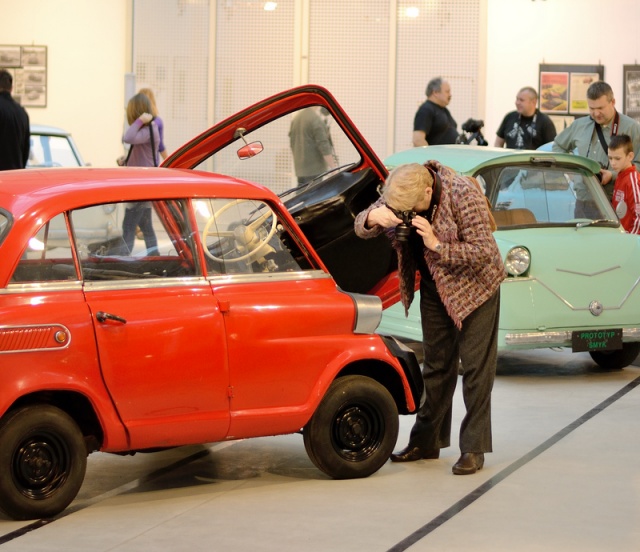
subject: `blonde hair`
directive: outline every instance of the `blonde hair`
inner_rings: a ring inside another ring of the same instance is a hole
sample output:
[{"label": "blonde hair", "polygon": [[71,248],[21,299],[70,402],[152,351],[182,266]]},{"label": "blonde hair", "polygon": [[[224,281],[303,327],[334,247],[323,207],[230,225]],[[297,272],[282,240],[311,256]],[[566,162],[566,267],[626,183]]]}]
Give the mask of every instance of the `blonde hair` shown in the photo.
[{"label": "blonde hair", "polygon": [[424,197],[425,190],[433,185],[433,179],[428,169],[423,165],[416,163],[400,165],[391,172],[386,180],[382,195],[385,203],[396,210],[403,211],[412,210],[416,204],[420,202]]},{"label": "blonde hair", "polygon": [[158,117],[158,111],[154,93],[150,88],[141,88],[139,91],[140,94],[144,94],[149,98],[151,105],[151,113],[154,117]]},{"label": "blonde hair", "polygon": [[146,94],[138,93],[129,100],[126,111],[128,123],[130,125],[144,113],[149,113],[153,115],[152,110],[151,102]]}]

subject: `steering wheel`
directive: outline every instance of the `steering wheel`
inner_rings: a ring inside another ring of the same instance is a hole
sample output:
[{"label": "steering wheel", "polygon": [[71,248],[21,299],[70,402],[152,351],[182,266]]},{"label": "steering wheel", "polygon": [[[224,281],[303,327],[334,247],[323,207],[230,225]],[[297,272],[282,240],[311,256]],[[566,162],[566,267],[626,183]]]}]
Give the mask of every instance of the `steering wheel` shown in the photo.
[{"label": "steering wheel", "polygon": [[[202,240],[205,245],[204,250],[205,254],[214,261],[224,263],[238,262],[246,260],[253,256],[256,256],[266,248],[269,247],[268,243],[276,232],[277,226],[277,218],[270,208],[258,218],[247,225],[241,224],[236,227],[232,230],[220,231],[211,231],[211,228],[219,217],[230,208],[243,202],[248,202],[254,200],[237,199],[226,204],[213,214],[208,220],[202,232]],[[214,235],[218,237],[228,237],[233,239],[235,246],[235,250],[239,253],[238,257],[225,258],[223,259],[212,254],[206,246],[207,236]],[[256,230],[271,216],[272,218],[271,226],[267,235],[262,237],[258,236]]]}]

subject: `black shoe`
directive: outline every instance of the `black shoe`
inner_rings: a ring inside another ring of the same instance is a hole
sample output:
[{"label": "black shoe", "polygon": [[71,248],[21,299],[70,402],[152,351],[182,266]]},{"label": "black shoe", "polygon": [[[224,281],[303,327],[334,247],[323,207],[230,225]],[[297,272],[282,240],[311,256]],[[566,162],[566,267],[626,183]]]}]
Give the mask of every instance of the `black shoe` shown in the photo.
[{"label": "black shoe", "polygon": [[438,449],[434,449],[425,451],[418,447],[407,446],[406,448],[397,453],[393,453],[390,457],[392,462],[410,462],[425,459],[435,459],[439,458],[440,450]]},{"label": "black shoe", "polygon": [[466,475],[475,473],[483,467],[484,463],[484,453],[463,453],[461,456],[452,468],[452,472],[457,475]]}]

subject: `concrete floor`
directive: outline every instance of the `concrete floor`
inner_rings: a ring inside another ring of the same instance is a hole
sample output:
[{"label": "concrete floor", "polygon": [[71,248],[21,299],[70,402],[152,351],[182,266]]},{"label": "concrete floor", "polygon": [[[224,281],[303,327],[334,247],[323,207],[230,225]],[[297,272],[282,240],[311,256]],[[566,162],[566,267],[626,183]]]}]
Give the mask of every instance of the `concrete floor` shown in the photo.
[{"label": "concrete floor", "polygon": [[[75,502],[57,519],[47,522],[15,522],[0,517],[0,552],[199,551],[469,551],[638,551],[640,541],[640,358],[629,368],[611,373],[600,370],[587,355],[552,350],[501,354],[493,396],[494,453],[486,455],[485,468],[473,476],[452,476],[451,467],[460,453],[457,447],[444,450],[440,459],[404,464],[387,463],[379,472],[365,480],[333,481],[323,475],[307,460],[301,435],[253,439],[125,457],[91,454],[84,486]],[[401,417],[398,448],[405,446],[414,417]],[[454,414],[454,428],[458,427],[464,410],[458,386]]]}]

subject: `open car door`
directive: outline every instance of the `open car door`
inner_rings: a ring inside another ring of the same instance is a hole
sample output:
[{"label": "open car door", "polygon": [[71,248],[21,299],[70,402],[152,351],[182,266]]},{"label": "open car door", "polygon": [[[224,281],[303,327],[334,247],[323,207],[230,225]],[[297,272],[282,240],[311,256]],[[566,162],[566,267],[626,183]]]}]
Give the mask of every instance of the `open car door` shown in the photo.
[{"label": "open car door", "polygon": [[398,301],[397,260],[386,236],[363,241],[354,234],[354,217],[379,197],[379,189],[387,175],[387,170],[335,99],[326,89],[313,85],[305,85],[280,93],[255,104],[217,124],[178,149],[162,165],[167,167],[191,169],[222,174],[260,184],[277,193],[313,246],[341,289],[348,292],[377,294],[386,307]]}]

